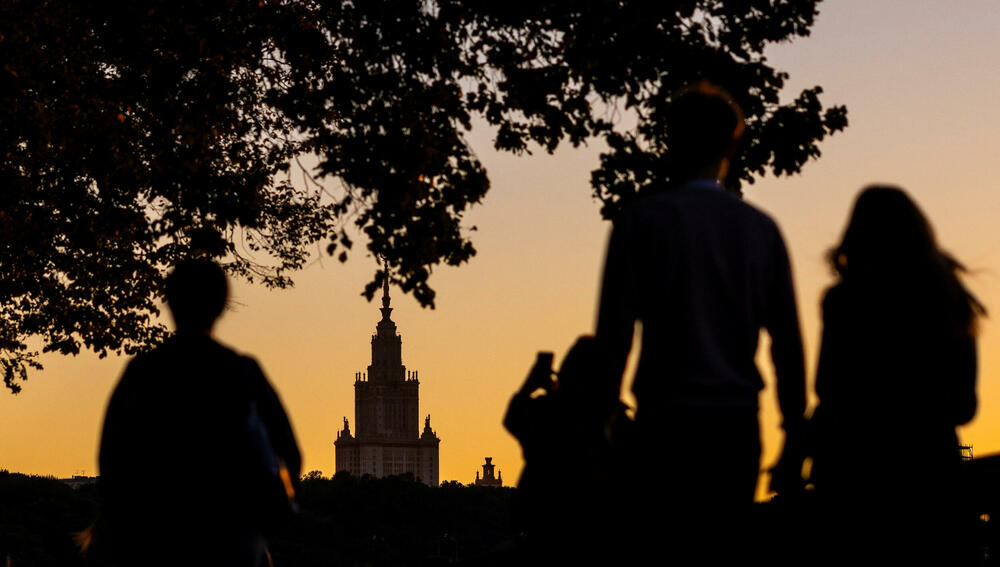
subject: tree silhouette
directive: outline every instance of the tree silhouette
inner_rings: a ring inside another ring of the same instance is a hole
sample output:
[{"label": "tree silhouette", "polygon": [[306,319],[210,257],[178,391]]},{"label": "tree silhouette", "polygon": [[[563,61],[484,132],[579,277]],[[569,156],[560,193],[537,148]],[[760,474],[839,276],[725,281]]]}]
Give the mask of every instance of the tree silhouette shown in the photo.
[{"label": "tree silhouette", "polygon": [[[162,339],[165,330],[154,321],[164,272],[179,259],[197,253],[225,259],[231,273],[274,287],[290,285],[289,274],[306,262],[310,246],[321,242],[343,262],[360,235],[374,257],[387,259],[392,279],[425,306],[435,305],[428,277],[435,264],[459,265],[475,254],[462,214],[490,188],[486,172],[465,141],[474,116],[496,128],[495,148],[518,153],[603,137],[609,148],[592,180],[607,217],[632,193],[664,177],[663,107],[677,88],[697,78],[712,78],[734,93],[747,111],[749,142],[729,181],[735,188],[755,175],[792,173],[820,153],[816,143],[847,124],[844,107],[822,108],[817,86],[782,106],[777,97],[787,75],[766,65],[764,46],[807,34],[816,14],[816,1],[763,0],[638,2],[617,0],[505,2],[445,0],[396,0],[380,2],[155,0],[122,5],[0,0],[0,361],[6,386],[16,392],[36,358],[28,339],[40,336],[43,351],[129,353]],[[616,118],[623,111],[634,113],[638,126],[626,130]],[[370,299],[386,273],[379,269],[363,292]],[[300,165],[305,155],[317,156],[316,169]]]}]

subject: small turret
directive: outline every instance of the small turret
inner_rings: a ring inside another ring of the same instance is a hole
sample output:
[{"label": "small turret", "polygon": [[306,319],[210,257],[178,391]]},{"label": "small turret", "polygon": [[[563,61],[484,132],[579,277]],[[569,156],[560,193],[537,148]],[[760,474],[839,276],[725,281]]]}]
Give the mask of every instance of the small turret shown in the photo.
[{"label": "small turret", "polygon": [[348,439],[352,438],[352,435],[350,429],[348,418],[345,416],[343,419],[343,429],[337,433],[337,439]]},{"label": "small turret", "polygon": [[481,479],[478,470],[474,484],[478,486],[502,487],[502,476],[496,475],[495,466],[492,462],[492,457],[485,457],[485,462],[482,466],[483,473]]}]

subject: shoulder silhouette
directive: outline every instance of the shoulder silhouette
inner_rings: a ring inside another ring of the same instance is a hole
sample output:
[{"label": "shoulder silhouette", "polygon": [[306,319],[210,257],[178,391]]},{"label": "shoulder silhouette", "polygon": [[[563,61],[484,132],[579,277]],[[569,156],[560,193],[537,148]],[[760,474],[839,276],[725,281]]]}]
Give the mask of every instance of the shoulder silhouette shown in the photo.
[{"label": "shoulder silhouette", "polygon": [[301,460],[295,439],[280,400],[256,362],[216,342],[211,336],[212,326],[225,307],[228,294],[226,278],[219,265],[197,260],[179,264],[166,280],[166,297],[178,331],[161,346],[130,361],[108,404],[99,452],[100,484],[109,543],[121,562],[129,563],[141,558],[144,564],[203,564],[258,565],[264,556],[264,534],[283,510],[273,502],[288,501],[277,470],[283,465],[288,483],[298,479]]}]

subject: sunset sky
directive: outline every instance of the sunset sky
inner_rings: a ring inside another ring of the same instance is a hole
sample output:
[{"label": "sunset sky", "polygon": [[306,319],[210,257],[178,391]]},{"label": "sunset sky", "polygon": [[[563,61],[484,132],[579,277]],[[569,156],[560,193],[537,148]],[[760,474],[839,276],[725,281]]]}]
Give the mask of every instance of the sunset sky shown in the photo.
[{"label": "sunset sky", "polygon": [[[792,257],[811,388],[820,330],[818,301],[832,279],[822,256],[838,240],[857,190],[872,182],[894,183],[908,190],[933,222],[940,244],[973,270],[966,283],[993,313],[1000,313],[1000,187],[994,167],[1000,157],[1000,5],[995,0],[872,2],[865,0],[827,0],[810,36],[769,49],[770,63],[792,75],[784,94],[791,98],[804,88],[822,84],[824,104],[846,104],[850,116],[847,130],[821,143],[823,156],[792,178],[765,178],[744,189],[747,201],[770,213],[782,228]],[[539,350],[554,351],[558,361],[577,335],[592,331],[608,224],[602,221],[588,181],[597,164],[602,144],[519,157],[492,151],[492,132],[479,126],[469,138],[491,177],[492,188],[484,202],[466,216],[478,253],[467,266],[435,269],[430,282],[437,292],[437,309],[427,310],[395,288],[391,291],[393,315],[403,339],[403,364],[420,375],[420,409],[440,437],[440,480],[472,481],[485,456],[493,457],[507,484],[514,484],[523,464],[518,443],[500,426],[504,410]],[[284,400],[304,453],[304,470],[334,471],[333,441],[345,415],[354,423],[353,375],[370,364],[370,337],[381,314],[359,294],[377,265],[358,245],[346,265],[318,252],[313,262],[297,276],[294,290],[272,291],[233,281],[233,308],[219,321],[217,339],[257,358]],[[127,359],[82,354],[76,357],[44,356],[45,371],[33,373],[18,396],[0,392],[0,470],[60,476],[96,473],[96,453],[105,403]],[[979,414],[960,434],[978,456],[1000,452],[1000,337],[996,321],[986,320],[980,336]],[[763,467],[772,463],[781,444],[772,386],[762,393]],[[192,474],[183,455],[174,455],[175,469],[149,472],[149,476]],[[197,396],[198,386],[178,376],[177,385]],[[892,455],[892,439],[872,439]],[[770,376],[770,361],[761,357],[764,372]]]}]

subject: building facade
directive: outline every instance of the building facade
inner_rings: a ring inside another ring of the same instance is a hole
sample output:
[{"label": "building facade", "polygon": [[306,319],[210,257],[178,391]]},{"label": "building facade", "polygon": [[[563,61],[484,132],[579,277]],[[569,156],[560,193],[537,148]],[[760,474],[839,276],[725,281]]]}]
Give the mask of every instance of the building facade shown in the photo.
[{"label": "building facade", "polygon": [[346,417],[335,442],[335,471],[346,471],[356,476],[367,474],[377,477],[409,474],[426,485],[437,486],[439,481],[438,460],[440,440],[430,426],[430,415],[426,416],[422,431],[418,429],[420,420],[418,411],[419,383],[417,371],[407,371],[401,360],[401,338],[392,319],[387,280],[383,286],[381,317],[371,341],[373,358],[366,373],[355,373],[355,434],[351,433],[349,421]]}]

